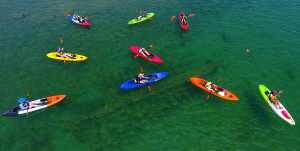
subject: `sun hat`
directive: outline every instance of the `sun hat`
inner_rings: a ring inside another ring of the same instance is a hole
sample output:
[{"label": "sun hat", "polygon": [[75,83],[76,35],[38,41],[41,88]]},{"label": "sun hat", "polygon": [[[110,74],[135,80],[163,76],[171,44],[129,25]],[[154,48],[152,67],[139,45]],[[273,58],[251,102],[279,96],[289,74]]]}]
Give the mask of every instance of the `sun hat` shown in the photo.
[{"label": "sun hat", "polygon": [[21,98],[17,101],[20,103],[25,102],[27,100],[25,98]]}]

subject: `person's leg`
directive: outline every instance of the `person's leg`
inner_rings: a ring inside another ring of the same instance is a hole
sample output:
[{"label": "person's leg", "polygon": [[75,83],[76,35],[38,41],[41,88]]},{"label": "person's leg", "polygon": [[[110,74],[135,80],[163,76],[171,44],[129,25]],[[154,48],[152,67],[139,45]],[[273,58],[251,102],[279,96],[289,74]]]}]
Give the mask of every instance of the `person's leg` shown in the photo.
[{"label": "person's leg", "polygon": [[37,101],[33,101],[29,102],[30,105],[41,104],[41,101],[39,100],[35,100]]},{"label": "person's leg", "polygon": [[141,80],[140,83],[144,83],[148,81],[146,80]]},{"label": "person's leg", "polygon": [[40,105],[30,105],[29,108],[30,110],[32,108],[42,106]]},{"label": "person's leg", "polygon": [[66,53],[65,52],[62,56],[62,57],[67,58],[73,57],[72,56]]},{"label": "person's leg", "polygon": [[142,50],[141,54],[145,56],[146,58],[146,56]]},{"label": "person's leg", "polygon": [[277,104],[279,109],[283,109],[282,108],[280,105],[279,100],[276,100]]},{"label": "person's leg", "polygon": [[72,57],[71,55],[67,54],[66,54],[69,58]]}]

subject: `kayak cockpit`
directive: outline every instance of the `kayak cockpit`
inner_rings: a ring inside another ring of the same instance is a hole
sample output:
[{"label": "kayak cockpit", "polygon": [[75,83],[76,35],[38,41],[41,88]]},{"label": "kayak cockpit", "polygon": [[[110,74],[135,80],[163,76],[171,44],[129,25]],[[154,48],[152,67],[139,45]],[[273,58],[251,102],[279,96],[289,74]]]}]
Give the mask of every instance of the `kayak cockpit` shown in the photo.
[{"label": "kayak cockpit", "polygon": [[6,116],[13,116],[18,115],[18,112],[20,108],[19,106],[16,106],[8,110],[4,113],[1,115]]}]

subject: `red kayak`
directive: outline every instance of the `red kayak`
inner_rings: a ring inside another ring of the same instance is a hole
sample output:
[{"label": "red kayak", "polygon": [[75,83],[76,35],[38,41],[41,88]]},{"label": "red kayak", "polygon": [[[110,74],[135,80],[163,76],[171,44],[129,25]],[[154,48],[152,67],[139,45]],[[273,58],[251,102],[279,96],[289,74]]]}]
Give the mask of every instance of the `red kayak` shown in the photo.
[{"label": "red kayak", "polygon": [[145,56],[137,51],[141,48],[135,46],[131,46],[130,49],[130,50],[139,56],[144,58],[150,61],[157,63],[161,63],[164,61],[157,56],[148,51],[146,51],[150,54]]},{"label": "red kayak", "polygon": [[185,20],[186,20],[186,24],[181,22],[181,18],[182,20],[181,15],[185,14],[184,13],[183,11],[182,13],[179,17],[180,26],[185,30],[188,29],[188,23],[186,17]]}]

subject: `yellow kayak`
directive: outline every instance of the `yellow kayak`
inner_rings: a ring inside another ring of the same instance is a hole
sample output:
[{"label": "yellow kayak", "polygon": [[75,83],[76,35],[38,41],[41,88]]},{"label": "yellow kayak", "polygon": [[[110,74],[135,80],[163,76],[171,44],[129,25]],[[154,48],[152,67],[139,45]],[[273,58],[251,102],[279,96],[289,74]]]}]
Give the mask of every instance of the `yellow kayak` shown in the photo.
[{"label": "yellow kayak", "polygon": [[57,53],[55,52],[50,52],[52,53],[48,53],[47,55],[49,58],[61,60],[72,61],[82,61],[87,59],[87,57],[82,55],[68,53],[66,54],[73,55],[77,55],[73,58],[65,58],[57,56]]}]

